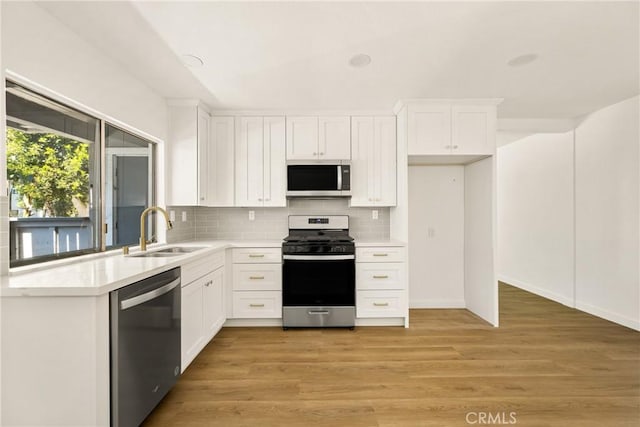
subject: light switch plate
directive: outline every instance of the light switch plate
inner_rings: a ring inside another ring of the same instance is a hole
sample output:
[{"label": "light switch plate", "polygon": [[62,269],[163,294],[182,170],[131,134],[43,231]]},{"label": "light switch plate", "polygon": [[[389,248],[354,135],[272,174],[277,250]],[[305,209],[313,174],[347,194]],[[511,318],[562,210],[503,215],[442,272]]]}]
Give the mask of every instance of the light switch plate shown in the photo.
[{"label": "light switch plate", "polygon": [[372,218],[373,220],[377,220],[378,218],[378,210],[372,210]]},{"label": "light switch plate", "polygon": [[172,222],[175,222],[175,212],[174,210],[170,210],[169,214],[170,218],[171,223]]},{"label": "light switch plate", "polygon": [[181,218],[182,222],[186,222],[187,220],[187,213],[186,211],[182,211]]},{"label": "light switch plate", "polygon": [[251,210],[249,212],[249,219],[250,221],[254,221],[255,219],[255,211]]}]

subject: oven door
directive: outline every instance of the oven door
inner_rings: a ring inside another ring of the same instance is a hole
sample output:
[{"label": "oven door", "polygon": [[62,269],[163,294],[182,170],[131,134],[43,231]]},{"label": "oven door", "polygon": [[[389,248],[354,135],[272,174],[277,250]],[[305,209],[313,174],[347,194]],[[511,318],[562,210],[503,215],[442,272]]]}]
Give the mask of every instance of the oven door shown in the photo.
[{"label": "oven door", "polygon": [[355,306],[355,255],[283,255],[283,306],[302,306],[307,307],[338,306]]}]

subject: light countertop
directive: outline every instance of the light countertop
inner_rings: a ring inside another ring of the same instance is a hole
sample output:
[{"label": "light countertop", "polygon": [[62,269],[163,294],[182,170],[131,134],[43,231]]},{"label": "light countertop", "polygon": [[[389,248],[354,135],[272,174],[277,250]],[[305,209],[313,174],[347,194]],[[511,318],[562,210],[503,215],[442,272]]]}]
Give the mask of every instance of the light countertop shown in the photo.
[{"label": "light countertop", "polygon": [[[195,241],[149,246],[149,252],[167,246],[186,246],[195,247],[204,246],[205,248],[192,252],[169,257],[145,257],[125,256],[118,250],[110,252],[86,256],[81,259],[70,259],[16,269],[6,276],[0,276],[0,296],[5,297],[28,296],[99,296],[140,280],[198,259],[218,251],[236,247],[279,248],[282,244],[282,240],[265,240],[261,241]],[[403,242],[392,240],[355,240],[356,247],[397,247],[406,246]],[[137,251],[132,250],[131,255],[135,255]]]},{"label": "light countertop", "polygon": [[[121,251],[92,255],[78,259],[63,260],[31,267],[17,269],[6,276],[0,276],[0,296],[5,297],[28,296],[98,296],[127,285],[224,249],[235,247],[281,247],[282,240],[272,241],[195,241],[165,245],[148,246],[150,252],[165,246],[189,246],[194,247],[205,246],[205,248],[192,252],[170,257],[146,257],[124,256]],[[137,252],[132,250],[131,256]]]}]

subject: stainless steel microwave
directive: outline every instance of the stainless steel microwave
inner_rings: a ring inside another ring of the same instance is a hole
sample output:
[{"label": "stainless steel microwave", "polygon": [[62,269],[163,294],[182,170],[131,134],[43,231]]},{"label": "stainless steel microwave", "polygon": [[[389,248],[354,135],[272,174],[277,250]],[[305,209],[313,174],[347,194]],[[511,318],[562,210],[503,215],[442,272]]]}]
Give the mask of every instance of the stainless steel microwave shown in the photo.
[{"label": "stainless steel microwave", "polygon": [[347,197],[351,196],[351,172],[350,165],[346,162],[320,163],[302,163],[296,162],[287,164],[287,197]]}]

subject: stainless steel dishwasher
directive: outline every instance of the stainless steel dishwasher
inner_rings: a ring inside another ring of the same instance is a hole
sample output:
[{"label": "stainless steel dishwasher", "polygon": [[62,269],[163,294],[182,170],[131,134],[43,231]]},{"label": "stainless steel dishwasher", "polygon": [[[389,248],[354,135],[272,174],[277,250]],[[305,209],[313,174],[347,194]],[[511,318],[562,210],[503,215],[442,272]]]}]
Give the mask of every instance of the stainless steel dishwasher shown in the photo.
[{"label": "stainless steel dishwasher", "polygon": [[139,426],[173,386],[180,376],[181,348],[180,326],[181,322],[180,271],[178,267],[114,291],[110,293],[111,383],[111,425],[118,427]]}]

